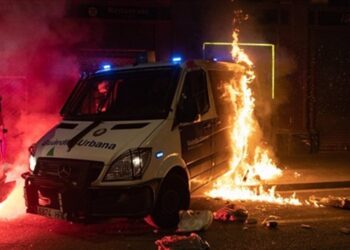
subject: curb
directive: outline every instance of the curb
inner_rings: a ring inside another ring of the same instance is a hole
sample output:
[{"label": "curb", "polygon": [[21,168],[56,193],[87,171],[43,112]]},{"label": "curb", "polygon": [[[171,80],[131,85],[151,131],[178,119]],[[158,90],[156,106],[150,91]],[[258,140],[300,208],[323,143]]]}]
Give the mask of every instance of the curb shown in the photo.
[{"label": "curb", "polygon": [[268,188],[275,186],[276,186],[276,191],[288,191],[301,190],[320,189],[329,189],[342,188],[346,188],[350,187],[350,181],[342,181],[340,182],[323,182],[307,183],[281,184],[267,185]]}]

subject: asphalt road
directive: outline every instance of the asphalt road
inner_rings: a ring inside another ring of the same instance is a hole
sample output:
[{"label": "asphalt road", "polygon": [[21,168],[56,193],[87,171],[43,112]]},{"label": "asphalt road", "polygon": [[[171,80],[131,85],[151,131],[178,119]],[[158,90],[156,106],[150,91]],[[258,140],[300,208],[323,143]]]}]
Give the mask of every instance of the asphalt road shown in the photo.
[{"label": "asphalt road", "polygon": [[[257,223],[248,225],[232,222],[224,222],[214,221],[209,229],[198,234],[209,243],[212,249],[350,249],[350,235],[340,231],[342,227],[350,227],[350,211],[331,207],[317,208],[310,206],[275,205],[255,202],[234,202],[245,207],[249,213],[249,218],[257,219]],[[0,249],[134,249],[156,249],[155,240],[159,239],[166,235],[172,235],[173,231],[159,231],[149,226],[141,220],[116,219],[96,224],[85,225],[77,224],[31,215],[25,215],[14,220],[0,221]],[[209,209],[214,211],[222,207],[227,203],[221,200],[209,199],[204,196],[197,196],[192,198],[192,209]],[[302,200],[307,199],[312,195],[325,197],[329,195],[340,196],[349,196],[350,189],[333,189],[331,190],[315,190],[301,191],[297,193],[298,198]],[[260,223],[270,215],[278,216],[278,226],[274,229],[270,229]],[[307,224],[311,228],[303,228],[302,224]]]}]

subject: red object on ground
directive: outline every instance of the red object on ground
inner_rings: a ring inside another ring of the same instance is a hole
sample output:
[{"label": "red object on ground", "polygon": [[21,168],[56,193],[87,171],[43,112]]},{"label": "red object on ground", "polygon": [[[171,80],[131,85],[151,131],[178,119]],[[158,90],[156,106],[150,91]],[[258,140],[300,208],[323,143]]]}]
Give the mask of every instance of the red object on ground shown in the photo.
[{"label": "red object on ground", "polygon": [[240,206],[236,206],[235,204],[228,204],[228,205],[220,209],[213,213],[214,217],[215,220],[226,221],[230,221],[241,222],[243,223],[247,220],[248,216],[248,212],[245,208]]},{"label": "red object on ground", "polygon": [[209,250],[210,248],[209,244],[199,236],[197,234],[193,233],[188,236],[174,235],[169,236],[165,236],[161,239],[154,242],[158,246],[158,250],[178,250],[182,249],[193,250]]}]

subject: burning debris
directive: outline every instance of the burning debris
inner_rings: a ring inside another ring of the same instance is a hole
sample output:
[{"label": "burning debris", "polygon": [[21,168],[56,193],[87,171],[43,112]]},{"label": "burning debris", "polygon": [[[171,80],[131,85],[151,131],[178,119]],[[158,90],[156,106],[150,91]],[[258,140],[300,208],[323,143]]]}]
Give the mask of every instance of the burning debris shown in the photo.
[{"label": "burning debris", "polygon": [[350,209],[350,202],[349,198],[343,197],[336,197],[329,195],[331,196],[325,197],[321,197],[323,198],[312,196],[309,199],[309,204],[311,204],[317,207],[327,206],[332,207],[344,209]]},{"label": "burning debris", "polygon": [[[300,205],[300,201],[293,196],[289,198],[283,198],[275,194],[275,188],[265,191],[262,185],[267,181],[278,177],[282,175],[282,170],[275,165],[269,154],[268,150],[263,148],[260,136],[261,130],[257,121],[254,115],[255,107],[255,99],[254,99],[251,85],[255,79],[255,75],[253,69],[253,63],[248,56],[238,45],[238,29],[235,29],[233,33],[232,51],[231,52],[233,60],[238,64],[242,66],[240,74],[236,74],[230,81],[224,84],[225,94],[224,97],[232,108],[231,126],[232,124],[231,137],[231,154],[230,170],[217,181],[212,189],[206,194],[212,197],[220,197],[227,200],[242,200],[265,201],[273,203]],[[247,186],[261,186],[258,188],[251,188]]]}]

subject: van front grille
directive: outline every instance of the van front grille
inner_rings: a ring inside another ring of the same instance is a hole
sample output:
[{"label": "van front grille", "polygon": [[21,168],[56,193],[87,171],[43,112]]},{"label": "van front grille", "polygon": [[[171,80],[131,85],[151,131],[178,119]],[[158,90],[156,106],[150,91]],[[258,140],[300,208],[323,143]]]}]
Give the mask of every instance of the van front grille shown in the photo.
[{"label": "van front grille", "polygon": [[89,184],[97,179],[102,170],[104,163],[96,161],[87,161],[67,159],[53,158],[39,158],[34,172],[34,175],[51,178],[59,179],[65,181],[73,182],[80,186],[82,185]]}]

